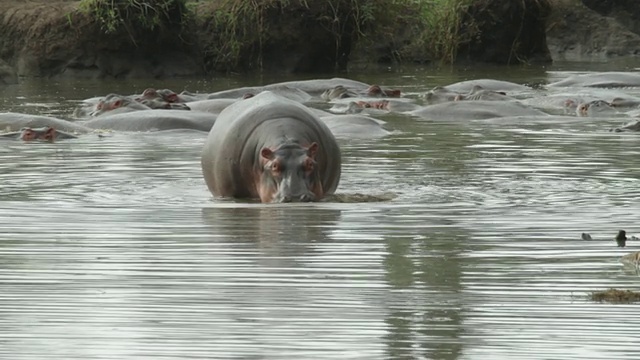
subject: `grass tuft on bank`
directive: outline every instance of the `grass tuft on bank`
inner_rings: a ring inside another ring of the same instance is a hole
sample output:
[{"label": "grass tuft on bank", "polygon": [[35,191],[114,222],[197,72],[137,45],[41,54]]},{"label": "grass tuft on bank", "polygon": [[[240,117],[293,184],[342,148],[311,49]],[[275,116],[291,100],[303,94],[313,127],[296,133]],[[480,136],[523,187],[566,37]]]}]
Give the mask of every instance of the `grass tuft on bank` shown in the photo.
[{"label": "grass tuft on bank", "polygon": [[127,33],[135,44],[144,34],[155,34],[179,31],[184,25],[188,18],[188,12],[185,0],[81,0],[78,9],[96,20],[100,25],[101,30],[106,34],[118,34]]}]

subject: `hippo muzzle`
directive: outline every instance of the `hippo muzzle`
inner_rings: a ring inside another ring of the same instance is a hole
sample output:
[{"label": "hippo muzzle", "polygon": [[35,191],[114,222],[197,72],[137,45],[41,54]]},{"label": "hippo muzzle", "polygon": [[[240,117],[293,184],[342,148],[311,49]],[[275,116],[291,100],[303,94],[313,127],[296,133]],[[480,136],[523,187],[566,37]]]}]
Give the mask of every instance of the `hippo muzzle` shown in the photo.
[{"label": "hippo muzzle", "polygon": [[262,202],[286,203],[291,202],[310,202],[315,201],[322,196],[322,188],[315,158],[318,147],[316,142],[307,148],[297,144],[288,144],[281,146],[275,150],[268,148],[263,148],[260,154],[263,166],[260,178],[259,194]]}]

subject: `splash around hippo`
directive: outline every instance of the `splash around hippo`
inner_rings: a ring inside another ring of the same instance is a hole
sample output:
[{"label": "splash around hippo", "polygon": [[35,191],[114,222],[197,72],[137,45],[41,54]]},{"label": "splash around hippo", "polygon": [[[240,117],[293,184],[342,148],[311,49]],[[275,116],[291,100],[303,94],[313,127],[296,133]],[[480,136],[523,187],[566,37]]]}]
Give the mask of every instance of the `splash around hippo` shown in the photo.
[{"label": "splash around hippo", "polygon": [[302,202],[317,201],[334,192],[338,185],[341,172],[341,153],[335,138],[327,126],[316,116],[302,105],[267,91],[249,99],[238,101],[222,111],[210,132],[203,149],[201,161],[204,179],[211,193],[216,196],[260,199],[262,203],[281,202]]}]

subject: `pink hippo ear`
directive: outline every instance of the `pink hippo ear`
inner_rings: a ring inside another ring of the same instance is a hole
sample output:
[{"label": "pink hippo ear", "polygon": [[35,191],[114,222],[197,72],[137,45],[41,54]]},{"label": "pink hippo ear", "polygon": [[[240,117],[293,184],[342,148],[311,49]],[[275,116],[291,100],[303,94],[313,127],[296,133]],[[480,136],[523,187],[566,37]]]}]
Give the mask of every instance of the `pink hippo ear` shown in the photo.
[{"label": "pink hippo ear", "polygon": [[269,161],[274,159],[274,151],[269,148],[265,147],[261,149],[261,153],[260,153],[262,158]]},{"label": "pink hippo ear", "polygon": [[121,100],[116,100],[113,104],[113,108],[116,109],[114,108],[118,108],[122,105],[122,101]]},{"label": "pink hippo ear", "polygon": [[45,131],[45,133],[43,136],[44,139],[48,141],[54,141],[57,134],[57,133],[55,129],[56,128],[50,127]]},{"label": "pink hippo ear", "polygon": [[314,159],[317,154],[317,153],[319,146],[316,142],[314,142],[308,147],[307,152],[308,156],[313,159]]}]

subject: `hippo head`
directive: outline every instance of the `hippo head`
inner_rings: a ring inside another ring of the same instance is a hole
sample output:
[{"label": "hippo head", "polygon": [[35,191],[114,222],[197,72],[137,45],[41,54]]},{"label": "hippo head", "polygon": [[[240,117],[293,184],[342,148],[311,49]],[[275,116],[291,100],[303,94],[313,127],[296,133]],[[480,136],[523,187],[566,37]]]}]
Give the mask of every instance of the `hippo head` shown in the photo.
[{"label": "hippo head", "polygon": [[400,97],[401,95],[401,91],[397,89],[388,89],[384,90],[378,85],[373,84],[369,87],[366,92],[367,96],[377,97]]},{"label": "hippo head", "polygon": [[161,90],[157,90],[157,92],[164,101],[171,103],[181,102],[181,100],[178,95],[174,91],[167,89],[159,89]]},{"label": "hippo head", "polygon": [[601,100],[594,100],[589,102],[581,104],[577,106],[576,112],[578,116],[604,116],[616,114],[616,110],[612,107],[605,101]]},{"label": "hippo head", "polygon": [[52,142],[55,140],[57,133],[55,129],[51,127],[35,128],[26,127],[21,129],[19,135],[19,139],[26,141],[34,141],[38,140],[43,141]]},{"label": "hippo head", "polygon": [[330,89],[325,90],[321,95],[321,98],[327,101],[329,101],[335,99],[339,99],[351,97],[351,95],[348,90],[348,89],[341,85],[338,85]]},{"label": "hippo head", "polygon": [[265,147],[260,150],[260,162],[262,166],[258,189],[260,198],[263,203],[296,202],[311,202],[323,197],[323,190],[316,162],[316,157],[319,146],[315,141],[308,148],[296,143],[288,142],[274,149]]},{"label": "hippo head", "polygon": [[152,99],[159,98],[160,96],[154,88],[148,88],[144,90],[140,98],[147,99]]}]

